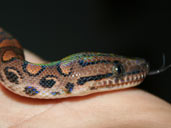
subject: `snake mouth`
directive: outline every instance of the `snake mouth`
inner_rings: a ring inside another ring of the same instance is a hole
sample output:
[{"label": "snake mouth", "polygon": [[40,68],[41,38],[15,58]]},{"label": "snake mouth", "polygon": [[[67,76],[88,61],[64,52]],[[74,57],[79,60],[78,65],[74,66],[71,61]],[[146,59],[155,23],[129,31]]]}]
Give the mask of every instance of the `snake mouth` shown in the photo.
[{"label": "snake mouth", "polygon": [[[138,74],[126,76],[125,77],[120,79],[118,83],[116,83],[117,78],[113,79],[115,80],[115,83],[112,85],[111,86],[119,86],[120,88],[125,87],[130,87],[135,86],[139,84],[143,81],[147,74],[148,73],[143,72]],[[108,86],[110,87],[110,85]]]},{"label": "snake mouth", "polygon": [[90,87],[90,90],[95,90],[93,91],[97,90],[100,91],[113,90],[122,89],[136,86],[138,85],[143,81],[147,74],[147,72],[142,72],[140,73],[131,75],[127,75],[121,78],[117,78],[102,80],[94,83],[93,86]]}]

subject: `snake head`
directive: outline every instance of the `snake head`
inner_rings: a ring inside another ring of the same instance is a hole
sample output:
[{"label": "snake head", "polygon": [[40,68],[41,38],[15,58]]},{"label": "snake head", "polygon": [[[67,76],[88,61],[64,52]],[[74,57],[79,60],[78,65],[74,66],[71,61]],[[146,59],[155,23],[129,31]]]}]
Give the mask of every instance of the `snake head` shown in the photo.
[{"label": "snake head", "polygon": [[[144,79],[147,75],[149,71],[149,65],[144,59],[136,58],[131,58],[121,57],[117,57],[111,62],[113,62],[112,71],[112,76],[105,79],[98,83],[101,83],[99,84],[106,83],[106,85],[100,86],[99,85],[99,89],[104,90],[104,89],[107,90],[111,89],[114,90],[126,88],[132,87],[140,84]],[[105,81],[107,82],[104,82]],[[98,86],[97,87],[98,89]]]},{"label": "snake head", "polygon": [[142,77],[143,79],[146,76],[149,71],[149,65],[144,59],[136,58],[132,59],[122,58],[121,59],[117,59],[113,61],[113,69],[112,67],[113,76],[119,79],[120,78],[122,79],[128,77],[132,77],[132,81],[133,79],[138,80]]},{"label": "snake head", "polygon": [[94,57],[93,61],[89,60],[92,62],[85,62],[81,64],[85,66],[80,68],[82,68],[80,72],[82,72],[82,74],[89,74],[90,75],[82,76],[78,79],[77,84],[78,85],[80,90],[82,89],[83,91],[82,95],[89,93],[104,91],[108,91],[122,89],[132,87],[137,85],[141,83],[149,72],[149,65],[144,59],[136,58],[129,58],[121,56],[111,55],[110,56],[100,57],[98,56]]}]

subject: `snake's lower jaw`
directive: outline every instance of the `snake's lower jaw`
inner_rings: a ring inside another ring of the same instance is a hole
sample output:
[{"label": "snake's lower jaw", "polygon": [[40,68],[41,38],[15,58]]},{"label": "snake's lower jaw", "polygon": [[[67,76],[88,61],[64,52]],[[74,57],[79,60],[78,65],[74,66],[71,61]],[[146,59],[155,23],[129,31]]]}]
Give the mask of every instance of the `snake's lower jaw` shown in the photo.
[{"label": "snake's lower jaw", "polygon": [[126,76],[123,78],[117,78],[102,80],[98,82],[96,82],[93,84],[92,85],[90,88],[90,89],[92,92],[101,91],[116,90],[128,88],[136,86],[142,83],[147,74],[148,73],[144,72],[142,73],[136,74],[134,75]]}]

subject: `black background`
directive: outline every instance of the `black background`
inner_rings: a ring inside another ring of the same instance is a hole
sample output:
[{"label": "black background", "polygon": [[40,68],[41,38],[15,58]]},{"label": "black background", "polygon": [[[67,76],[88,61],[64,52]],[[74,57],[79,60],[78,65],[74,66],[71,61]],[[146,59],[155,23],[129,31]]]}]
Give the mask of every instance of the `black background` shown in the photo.
[{"label": "black background", "polygon": [[[0,18],[0,26],[9,32],[19,40],[23,47],[37,54],[47,60],[54,61],[62,58],[73,53],[85,51],[93,51],[111,53],[120,54],[126,56],[131,56],[145,58],[151,65],[151,69],[155,69],[161,66],[162,62],[162,53],[165,53],[166,57],[166,63],[171,64],[171,49],[170,45],[171,39],[171,32],[170,17],[171,13],[168,1],[160,0],[162,1],[149,1],[139,0],[138,2],[134,1],[120,2],[112,0],[110,1],[88,0],[84,1],[80,0],[76,1],[69,0],[65,1],[51,2],[53,1],[29,2],[23,1],[23,3],[17,2],[16,1],[3,3],[1,1]],[[165,72],[155,76],[149,76],[139,87],[164,99],[171,103],[171,69]]]}]

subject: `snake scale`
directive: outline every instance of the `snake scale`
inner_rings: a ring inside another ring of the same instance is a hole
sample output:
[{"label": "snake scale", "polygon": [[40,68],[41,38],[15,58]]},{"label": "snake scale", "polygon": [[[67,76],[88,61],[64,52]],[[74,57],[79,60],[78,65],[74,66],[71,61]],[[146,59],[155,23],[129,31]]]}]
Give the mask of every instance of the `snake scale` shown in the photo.
[{"label": "snake scale", "polygon": [[142,82],[149,72],[149,65],[144,59],[136,58],[129,58],[113,54],[99,53],[91,52],[87,52],[77,53],[64,58],[64,59],[58,61],[45,64],[36,64],[26,61],[24,56],[23,49],[19,42],[8,33],[1,28],[0,29],[0,83],[6,88],[16,94],[23,96],[32,98],[47,99],[51,99],[86,95],[97,92],[108,91],[122,89],[132,87],[138,85]]}]

